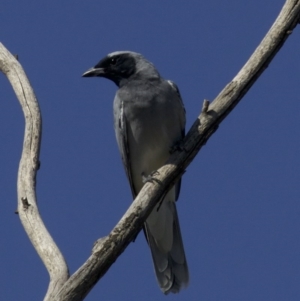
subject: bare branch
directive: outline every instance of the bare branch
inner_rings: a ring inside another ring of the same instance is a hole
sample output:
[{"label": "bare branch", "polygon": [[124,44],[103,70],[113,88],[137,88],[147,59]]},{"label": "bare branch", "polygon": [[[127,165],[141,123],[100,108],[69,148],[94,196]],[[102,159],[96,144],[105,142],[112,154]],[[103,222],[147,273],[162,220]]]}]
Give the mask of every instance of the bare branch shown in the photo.
[{"label": "bare branch", "polygon": [[208,101],[204,101],[201,113],[188,133],[180,148],[173,153],[166,165],[159,169],[152,183],[146,183],[140,193],[116,226],[108,236],[98,240],[93,249],[92,254],[84,264],[68,280],[68,269],[63,257],[41,220],[36,203],[35,187],[36,173],[39,167],[39,152],[41,136],[41,120],[39,108],[34,94],[27,78],[22,68],[15,58],[0,43],[0,68],[7,76],[21,104],[25,118],[25,133],[24,142],[18,177],[18,209],[21,221],[31,241],[45,265],[50,275],[50,282],[45,300],[78,301],[83,299],[97,282],[106,272],[118,257],[141,230],[144,222],[156,204],[167,190],[171,188],[200,150],[222,121],[233,109],[250,88],[265,69],[279,50],[300,19],[300,0],[287,0],[280,14],[272,27],[264,39],[245,65],[233,80],[227,85],[210,105]]},{"label": "bare branch", "polygon": [[245,65],[233,80],[227,85],[210,105],[205,101],[200,115],[188,133],[183,143],[182,150],[178,150],[171,156],[166,165],[159,169],[154,181],[151,183],[146,183],[135,200],[120,221],[108,236],[99,240],[93,250],[92,254],[86,262],[70,278],[54,300],[67,301],[79,301],[83,299],[97,282],[105,273],[141,229],[145,220],[156,204],[164,194],[184,172],[185,169],[195,157],[201,148],[215,131],[221,122],[233,109],[246,93],[265,69],[279,50],[293,30],[299,21],[300,13],[300,0],[287,0],[278,17],[266,36]]},{"label": "bare branch", "polygon": [[36,182],[36,174],[39,167],[39,154],[41,138],[41,127],[42,125],[39,107],[34,93],[23,69],[15,57],[0,43],[0,70],[6,75],[12,86],[21,105],[25,118],[25,131],[21,161],[19,165],[18,180],[18,213],[24,228],[28,235],[32,243],[45,265],[50,275],[50,281],[45,300],[50,300],[59,290],[68,278],[68,268],[62,255],[46,228],[41,218],[37,207],[35,190]]}]

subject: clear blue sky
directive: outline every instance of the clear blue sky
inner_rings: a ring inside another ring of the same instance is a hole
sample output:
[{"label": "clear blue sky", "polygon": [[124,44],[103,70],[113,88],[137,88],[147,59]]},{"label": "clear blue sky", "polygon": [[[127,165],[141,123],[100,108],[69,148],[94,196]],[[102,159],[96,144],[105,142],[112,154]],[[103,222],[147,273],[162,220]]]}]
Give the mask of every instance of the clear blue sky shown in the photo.
[{"label": "clear blue sky", "polygon": [[[236,74],[254,50],[274,21],[283,4],[284,0],[148,1],[36,1],[3,0],[1,6],[0,30],[2,43],[14,54],[18,54],[39,100],[43,118],[43,137],[41,151],[41,168],[38,174],[37,191],[39,206],[44,221],[63,253],[72,273],[86,260],[96,239],[108,234],[131,202],[130,191],[116,146],[112,118],[112,103],[116,88],[114,84],[104,79],[81,79],[81,74],[111,51],[130,50],[139,52],[155,64],[162,76],[175,81],[179,86],[187,111],[187,129],[192,124],[200,110],[204,98],[212,100]],[[157,287],[148,247],[142,234],[127,249],[85,300],[140,300],[267,301],[300,301],[300,158],[299,125],[300,97],[300,32],[298,27],[262,76],[203,148],[184,176],[178,207],[182,231],[190,272],[190,286],[178,295],[164,296]],[[25,301],[42,300],[48,286],[48,274],[25,234],[15,211],[16,207],[16,179],[24,132],[24,121],[20,107],[5,76],[0,75],[0,158],[1,162],[0,185],[0,240],[0,282],[1,300],[10,301],[20,300]]]}]

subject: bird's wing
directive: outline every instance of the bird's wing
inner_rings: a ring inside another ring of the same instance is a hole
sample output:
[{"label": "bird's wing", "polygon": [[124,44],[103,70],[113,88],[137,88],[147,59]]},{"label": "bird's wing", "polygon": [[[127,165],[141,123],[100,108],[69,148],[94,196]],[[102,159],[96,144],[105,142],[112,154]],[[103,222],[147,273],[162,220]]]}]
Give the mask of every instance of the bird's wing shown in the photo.
[{"label": "bird's wing", "polygon": [[[179,100],[180,104],[182,107],[184,114],[184,119],[183,124],[181,129],[181,133],[182,139],[184,138],[185,134],[185,121],[186,123],[185,116],[186,112],[181,96],[178,86],[172,81],[171,80],[167,80],[168,83],[176,93],[178,97],[176,98]],[[180,178],[175,186],[176,192],[176,201],[178,200],[180,192],[181,186],[181,178]]]},{"label": "bird's wing", "polygon": [[186,112],[181,96],[178,86],[172,81],[171,80],[167,80],[168,83],[176,93],[178,97],[179,102],[182,107],[184,114],[184,123],[182,127],[182,139],[185,135],[185,116]]},{"label": "bird's wing", "polygon": [[114,117],[115,129],[116,137],[118,145],[122,160],[128,180],[129,180],[131,191],[134,198],[137,194],[134,188],[133,183],[131,170],[129,150],[128,143],[127,121],[126,118],[124,111],[124,102],[119,98],[117,93],[114,102]]}]

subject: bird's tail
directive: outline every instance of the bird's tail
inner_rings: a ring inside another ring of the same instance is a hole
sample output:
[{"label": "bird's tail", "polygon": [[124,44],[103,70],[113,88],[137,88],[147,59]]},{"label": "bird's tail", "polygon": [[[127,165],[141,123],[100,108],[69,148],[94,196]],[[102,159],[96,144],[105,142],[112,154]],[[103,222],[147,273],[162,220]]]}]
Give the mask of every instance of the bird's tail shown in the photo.
[{"label": "bird's tail", "polygon": [[189,273],[182,240],[179,222],[175,202],[168,200],[168,194],[158,209],[156,207],[148,218],[145,224],[145,229],[152,256],[157,279],[159,286],[164,294],[168,294],[169,292],[178,293],[180,289],[186,287],[189,281]]}]

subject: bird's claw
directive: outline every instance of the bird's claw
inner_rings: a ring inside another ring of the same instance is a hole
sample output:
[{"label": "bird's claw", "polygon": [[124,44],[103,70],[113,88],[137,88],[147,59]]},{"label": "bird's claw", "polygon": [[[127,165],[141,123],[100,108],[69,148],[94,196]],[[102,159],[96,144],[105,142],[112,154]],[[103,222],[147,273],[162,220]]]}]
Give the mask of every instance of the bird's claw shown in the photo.
[{"label": "bird's claw", "polygon": [[142,180],[143,184],[148,183],[146,182],[154,183],[152,182],[157,182],[158,184],[162,184],[160,183],[162,182],[157,179],[153,177],[160,174],[159,173],[158,171],[154,171],[152,172],[147,176],[146,177],[144,173],[142,173],[141,177],[142,175]]},{"label": "bird's claw", "polygon": [[180,141],[176,143],[171,147],[170,146],[169,153],[172,154],[177,151],[183,151],[184,149],[182,145],[182,141]]}]

